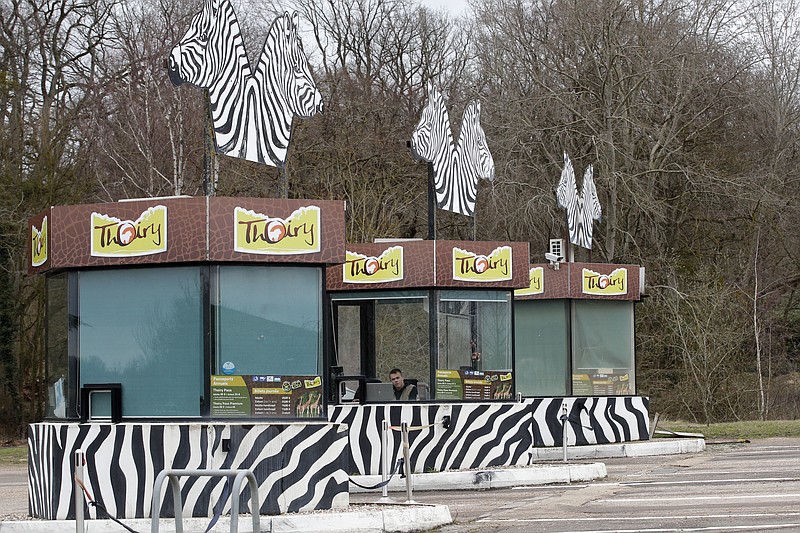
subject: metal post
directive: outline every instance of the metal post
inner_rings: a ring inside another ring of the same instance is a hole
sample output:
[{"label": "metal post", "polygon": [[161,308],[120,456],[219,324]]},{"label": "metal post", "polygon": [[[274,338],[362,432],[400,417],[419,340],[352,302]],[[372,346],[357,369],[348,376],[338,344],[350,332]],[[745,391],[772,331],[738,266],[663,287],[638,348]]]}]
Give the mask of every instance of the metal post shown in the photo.
[{"label": "metal post", "polygon": [[410,460],[409,431],[407,422],[402,422],[401,426],[402,430],[403,451],[405,472],[406,474],[406,497],[407,495],[406,503],[413,503],[412,492],[412,479],[413,469]]},{"label": "metal post", "polygon": [[[388,478],[389,462],[388,438],[389,426],[388,421],[384,419],[382,422],[382,445],[381,450],[382,472],[382,482],[386,483]],[[384,484],[382,488],[382,499],[388,499],[388,484]]]},{"label": "metal post", "polygon": [[436,192],[433,163],[427,163],[428,171],[428,240],[436,240],[436,210],[438,206],[436,199]]},{"label": "metal post", "polygon": [[567,451],[568,443],[568,435],[567,431],[568,415],[568,410],[565,402],[562,406],[562,413],[561,417],[562,421],[562,436],[563,458],[563,462],[567,463],[568,461]]},{"label": "metal post", "polygon": [[161,471],[156,478],[153,489],[151,508],[151,533],[159,533],[159,526],[161,495],[165,478],[170,483],[173,494],[173,498],[176,533],[183,533],[183,504],[178,477],[183,476],[199,477],[203,476],[220,477],[234,477],[231,492],[231,531],[238,531],[239,498],[243,480],[247,479],[250,490],[251,512],[254,532],[260,531],[260,503],[257,480],[251,470],[221,470],[213,469],[205,470],[177,469]]},{"label": "metal post", "polygon": [[85,533],[84,512],[84,500],[82,488],[78,482],[79,478],[82,481],[84,477],[85,453],[81,449],[75,450],[74,461],[75,468],[73,481],[74,489],[75,520],[76,528],[76,533]]}]

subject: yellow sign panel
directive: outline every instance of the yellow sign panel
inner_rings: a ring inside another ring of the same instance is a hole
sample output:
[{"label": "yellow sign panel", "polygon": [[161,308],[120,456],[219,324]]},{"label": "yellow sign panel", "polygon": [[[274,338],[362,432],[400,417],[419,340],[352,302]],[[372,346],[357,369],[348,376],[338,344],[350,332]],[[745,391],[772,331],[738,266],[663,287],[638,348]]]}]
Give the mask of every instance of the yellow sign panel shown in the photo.
[{"label": "yellow sign panel", "polygon": [[236,252],[270,255],[286,255],[315,253],[320,251],[320,208],[316,206],[305,206],[296,210],[288,217],[284,219],[269,216],[239,207],[234,208],[234,248]]},{"label": "yellow sign panel", "polygon": [[582,273],[582,293],[587,294],[608,296],[615,295],[622,295],[627,294],[627,269],[621,268],[616,269],[608,275],[600,274],[589,269],[583,268]]},{"label": "yellow sign panel", "polygon": [[542,294],[544,293],[544,273],[543,267],[530,268],[529,274],[530,280],[529,287],[522,289],[518,289],[514,291],[516,296],[522,296]]},{"label": "yellow sign panel", "polygon": [[356,252],[346,251],[346,261],[343,266],[343,282],[348,283],[382,283],[402,280],[404,276],[403,271],[403,248],[398,245],[387,249],[379,257],[370,257]]},{"label": "yellow sign panel", "polygon": [[121,220],[115,217],[95,212],[91,216],[91,255],[98,257],[118,257],[141,256],[162,253],[167,250],[167,206],[159,205],[147,209],[136,221],[126,220]]},{"label": "yellow sign panel", "polygon": [[306,389],[315,388],[321,386],[322,382],[321,383],[321,378],[320,376],[316,376],[312,379],[306,379],[304,380],[304,384]]},{"label": "yellow sign panel", "polygon": [[453,279],[458,281],[477,282],[490,282],[507,281],[512,279],[512,250],[510,246],[503,246],[495,249],[487,256],[463,250],[457,247],[453,247]]},{"label": "yellow sign panel", "polygon": [[48,260],[48,251],[47,247],[48,241],[47,215],[42,219],[41,230],[31,225],[31,264],[34,268],[42,265]]},{"label": "yellow sign panel", "polygon": [[242,376],[229,376],[211,375],[211,387],[246,387],[246,384]]}]

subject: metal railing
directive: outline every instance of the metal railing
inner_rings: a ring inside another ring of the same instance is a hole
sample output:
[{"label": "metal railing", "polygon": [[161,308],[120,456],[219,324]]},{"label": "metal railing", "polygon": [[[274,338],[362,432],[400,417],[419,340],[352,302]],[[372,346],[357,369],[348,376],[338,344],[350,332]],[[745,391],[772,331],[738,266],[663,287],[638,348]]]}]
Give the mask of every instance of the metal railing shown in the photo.
[{"label": "metal railing", "polygon": [[169,479],[174,501],[175,529],[176,533],[183,533],[183,504],[178,477],[183,476],[201,477],[205,476],[216,477],[235,477],[231,489],[231,509],[230,532],[238,532],[239,498],[242,482],[246,478],[249,484],[251,501],[251,512],[254,532],[260,532],[260,503],[256,478],[251,470],[219,470],[211,469],[207,470],[175,469],[161,471],[155,481],[152,499],[151,512],[151,532],[155,533],[159,531],[161,493],[165,478]]}]

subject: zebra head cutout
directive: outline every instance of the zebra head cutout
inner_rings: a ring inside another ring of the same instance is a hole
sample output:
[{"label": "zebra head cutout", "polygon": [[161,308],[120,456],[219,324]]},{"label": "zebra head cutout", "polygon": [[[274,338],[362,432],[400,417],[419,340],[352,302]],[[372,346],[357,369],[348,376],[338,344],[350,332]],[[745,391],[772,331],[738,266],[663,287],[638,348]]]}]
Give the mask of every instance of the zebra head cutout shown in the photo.
[{"label": "zebra head cutout", "polygon": [[494,162],[488,147],[485,134],[480,124],[480,103],[474,102],[470,103],[465,110],[457,143],[454,145],[450,121],[442,95],[432,83],[428,83],[428,102],[423,110],[419,121],[412,133],[409,144],[413,158],[430,162],[433,170],[437,206],[442,209],[474,217],[477,187],[478,178],[494,180]]},{"label": "zebra head cutout", "polygon": [[593,178],[593,167],[589,164],[584,175],[582,195],[578,195],[576,182],[573,167],[568,155],[564,152],[564,166],[556,192],[557,205],[566,210],[566,214],[570,243],[592,250],[593,220],[601,220],[602,209],[597,194]]},{"label": "zebra head cutout", "polygon": [[247,56],[237,17],[229,0],[205,0],[201,11],[195,15],[186,33],[179,43],[171,50],[167,66],[170,79],[175,86],[186,82],[208,91],[217,150],[226,155],[279,167],[284,167],[294,116],[309,117],[323,110],[323,102],[311,74],[298,32],[298,13],[285,13],[274,21],[270,28],[256,67],[252,69]]}]

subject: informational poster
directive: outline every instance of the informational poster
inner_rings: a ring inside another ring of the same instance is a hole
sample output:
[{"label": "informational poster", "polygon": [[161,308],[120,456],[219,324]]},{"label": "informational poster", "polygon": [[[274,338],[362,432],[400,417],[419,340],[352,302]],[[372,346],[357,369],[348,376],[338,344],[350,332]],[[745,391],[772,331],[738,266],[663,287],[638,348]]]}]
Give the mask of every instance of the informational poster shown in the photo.
[{"label": "informational poster", "polygon": [[436,399],[463,399],[463,384],[461,375],[458,370],[448,370],[436,369]]},{"label": "informational poster", "polygon": [[631,393],[630,388],[630,375],[628,371],[623,369],[581,369],[584,373],[576,373],[572,375],[573,389],[573,395],[578,396],[605,396],[626,395]]},{"label": "informational poster", "polygon": [[453,370],[436,369],[436,399],[490,400],[501,399],[511,399],[513,394],[513,379],[512,372],[508,371]]},{"label": "informational poster", "polygon": [[323,416],[322,381],[320,376],[237,375],[213,375],[211,379],[211,408],[212,416],[242,418],[317,418]]}]

